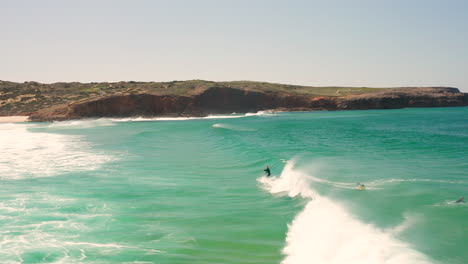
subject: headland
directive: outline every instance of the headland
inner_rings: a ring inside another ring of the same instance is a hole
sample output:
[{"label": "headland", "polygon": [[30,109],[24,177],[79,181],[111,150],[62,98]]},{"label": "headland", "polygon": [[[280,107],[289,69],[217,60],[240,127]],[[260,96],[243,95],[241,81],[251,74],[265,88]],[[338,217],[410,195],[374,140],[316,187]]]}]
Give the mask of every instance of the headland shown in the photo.
[{"label": "headland", "polygon": [[468,105],[468,94],[460,92],[456,87],[408,87],[386,88],[354,87],[320,87],[291,85],[249,81],[217,82],[198,80],[189,81],[157,82],[122,82],[78,83],[80,82],[46,84],[35,82],[18,83],[5,81],[0,81],[0,116],[28,116],[30,121],[50,121],[89,118],[143,116],[148,117],[165,116],[172,117],[195,116],[205,116],[211,114],[222,114],[256,112],[266,110],[280,111],[351,110],[380,109],[392,109],[412,107],[447,107]]}]

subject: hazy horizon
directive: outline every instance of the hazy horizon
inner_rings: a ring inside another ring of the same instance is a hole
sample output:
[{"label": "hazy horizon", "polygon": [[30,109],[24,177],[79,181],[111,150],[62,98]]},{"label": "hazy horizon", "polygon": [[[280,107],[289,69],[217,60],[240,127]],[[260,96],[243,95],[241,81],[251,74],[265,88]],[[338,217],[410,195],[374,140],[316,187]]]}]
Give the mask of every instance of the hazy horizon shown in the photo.
[{"label": "hazy horizon", "polygon": [[400,1],[284,1],[216,1],[212,0],[192,1],[92,1],[66,2],[54,0],[38,1],[0,1],[3,14],[0,18],[2,41],[0,45],[0,80],[17,82],[34,81],[43,83],[66,82],[170,81],[178,80],[238,81],[243,80],[311,86],[386,87],[445,86],[468,92],[468,53],[466,49],[468,42],[468,16],[468,2],[463,0],[443,1],[430,0]]}]

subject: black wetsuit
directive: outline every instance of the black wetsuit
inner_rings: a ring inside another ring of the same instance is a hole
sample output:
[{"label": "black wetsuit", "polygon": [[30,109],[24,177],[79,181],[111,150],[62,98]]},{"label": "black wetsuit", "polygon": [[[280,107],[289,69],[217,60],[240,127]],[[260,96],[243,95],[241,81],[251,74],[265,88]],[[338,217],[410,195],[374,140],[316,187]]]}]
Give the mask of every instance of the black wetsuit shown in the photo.
[{"label": "black wetsuit", "polygon": [[267,176],[271,176],[270,170],[271,169],[267,168],[264,170],[267,174]]}]

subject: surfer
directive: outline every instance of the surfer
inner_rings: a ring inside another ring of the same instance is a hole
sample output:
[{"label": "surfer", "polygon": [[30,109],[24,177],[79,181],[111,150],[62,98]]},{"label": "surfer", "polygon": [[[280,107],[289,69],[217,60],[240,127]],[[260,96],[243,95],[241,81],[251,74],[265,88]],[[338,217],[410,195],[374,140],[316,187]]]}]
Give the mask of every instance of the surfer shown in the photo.
[{"label": "surfer", "polygon": [[464,203],[465,201],[464,202],[464,197],[460,197],[455,203]]},{"label": "surfer", "polygon": [[358,190],[365,190],[365,185],[360,183],[358,183]]},{"label": "surfer", "polygon": [[263,171],[265,171],[267,175],[266,174],[267,178],[269,176],[271,176],[271,174],[269,166],[266,166],[266,169]]}]

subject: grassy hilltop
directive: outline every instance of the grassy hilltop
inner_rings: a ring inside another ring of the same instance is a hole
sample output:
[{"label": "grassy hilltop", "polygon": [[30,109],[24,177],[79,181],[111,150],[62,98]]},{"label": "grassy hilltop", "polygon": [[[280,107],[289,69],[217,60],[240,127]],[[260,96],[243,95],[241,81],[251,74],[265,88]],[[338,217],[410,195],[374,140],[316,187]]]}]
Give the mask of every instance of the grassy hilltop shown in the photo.
[{"label": "grassy hilltop", "polygon": [[188,81],[156,82],[133,82],[135,81],[107,83],[109,82],[98,82],[87,83],[71,82],[69,83],[61,82],[49,84],[44,84],[36,82],[30,82],[18,83],[6,81],[0,81],[0,115],[25,115],[43,109],[65,104],[81,102],[118,95],[139,94],[144,93],[158,95],[193,96],[201,93],[209,88],[216,87],[226,87],[258,92],[291,95],[302,95],[311,97],[326,96],[337,97],[350,95],[367,94],[390,89],[359,87],[318,87],[280,84],[263,82],[244,81],[222,82],[216,82],[200,80],[190,80]]}]

